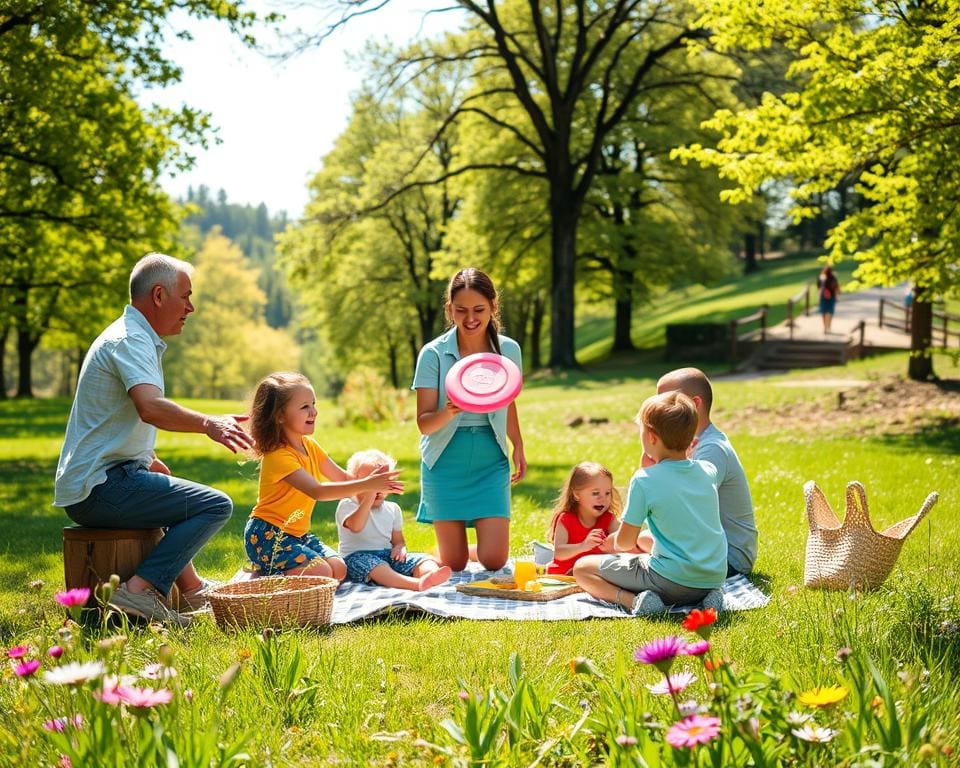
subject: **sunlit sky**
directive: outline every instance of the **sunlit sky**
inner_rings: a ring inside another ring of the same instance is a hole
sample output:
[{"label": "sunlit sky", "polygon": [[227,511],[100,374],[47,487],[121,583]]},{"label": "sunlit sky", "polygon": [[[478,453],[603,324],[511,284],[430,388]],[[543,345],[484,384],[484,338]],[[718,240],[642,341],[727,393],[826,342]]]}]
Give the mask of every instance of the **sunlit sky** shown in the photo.
[{"label": "sunlit sky", "polygon": [[[424,15],[427,9],[439,7],[430,0],[392,0],[388,6],[366,17],[356,18],[317,47],[280,62],[244,46],[224,25],[179,17],[173,20],[175,29],[187,28],[193,36],[193,41],[167,40],[167,53],[183,70],[182,82],[174,87],[142,93],[141,100],[177,108],[183,102],[210,113],[221,143],[191,149],[197,160],[193,170],[163,180],[163,185],[174,197],[185,197],[188,187],[205,184],[213,190],[225,188],[230,202],[256,204],[264,201],[272,213],[284,209],[292,218],[300,215],[308,197],[307,182],[348,122],[351,94],[361,83],[362,73],[349,65],[348,55],[360,51],[367,39],[388,39],[398,44],[453,28],[458,18],[452,13]],[[303,26],[319,27],[323,20],[317,11],[300,11],[300,15],[288,17]],[[278,46],[275,35],[264,33],[262,39],[273,50]],[[273,7],[264,1],[246,4],[257,10]]]}]

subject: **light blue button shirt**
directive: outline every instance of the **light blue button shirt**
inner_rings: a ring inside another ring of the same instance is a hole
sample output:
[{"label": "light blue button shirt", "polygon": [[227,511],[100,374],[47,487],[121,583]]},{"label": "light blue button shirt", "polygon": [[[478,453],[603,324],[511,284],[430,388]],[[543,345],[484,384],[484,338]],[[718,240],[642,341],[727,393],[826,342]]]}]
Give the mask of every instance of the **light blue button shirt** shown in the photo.
[{"label": "light blue button shirt", "polygon": [[718,470],[718,488],[720,515],[728,544],[728,564],[739,573],[750,573],[758,555],[758,534],[750,491],[743,467],[732,445],[724,433],[711,424],[700,434],[693,458],[711,462]]},{"label": "light blue button shirt", "polygon": [[90,347],[82,365],[56,472],[54,505],[64,507],[84,501],[95,486],[105,482],[107,468],[134,459],[147,467],[152,461],[157,430],[142,421],[128,392],[137,384],[151,384],[165,392],[161,358],[166,345],[139,310],[127,304],[122,316],[105,329]]},{"label": "light blue button shirt", "polygon": [[[453,328],[423,346],[419,355],[411,389],[436,389],[438,393],[438,410],[443,409],[447,401],[445,382],[447,373],[460,358],[456,327]],[[420,449],[422,460],[431,469],[466,416],[462,411],[448,423],[434,433],[420,436]],[[506,432],[508,406],[485,414],[487,419],[505,456],[510,457]],[[512,339],[500,334],[499,339],[502,354],[513,362],[522,370],[522,360],[520,346]]]}]

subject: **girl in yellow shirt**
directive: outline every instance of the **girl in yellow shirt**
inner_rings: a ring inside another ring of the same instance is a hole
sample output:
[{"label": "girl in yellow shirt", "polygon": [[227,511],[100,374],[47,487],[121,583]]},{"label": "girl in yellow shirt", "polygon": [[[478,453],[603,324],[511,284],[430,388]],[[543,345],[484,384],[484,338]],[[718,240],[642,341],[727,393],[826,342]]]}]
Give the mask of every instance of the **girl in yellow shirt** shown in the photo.
[{"label": "girl in yellow shirt", "polygon": [[403,484],[397,480],[400,471],[386,468],[357,480],[334,462],[312,437],[317,414],[315,393],[307,378],[297,373],[273,373],[260,382],[255,393],[250,416],[250,431],[256,442],[255,451],[261,457],[258,499],[245,528],[244,539],[246,553],[260,574],[319,575],[343,580],[346,574],[346,566],[335,550],[322,542],[308,530],[315,501],[340,499],[364,493],[397,493],[403,491]]}]

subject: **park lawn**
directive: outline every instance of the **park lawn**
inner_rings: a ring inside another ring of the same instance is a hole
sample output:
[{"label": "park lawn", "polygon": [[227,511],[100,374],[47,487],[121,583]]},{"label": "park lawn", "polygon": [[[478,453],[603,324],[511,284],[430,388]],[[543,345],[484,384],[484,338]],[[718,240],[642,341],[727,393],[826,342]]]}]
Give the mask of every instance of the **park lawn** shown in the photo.
[{"label": "park lawn", "polygon": [[[935,639],[943,615],[956,615],[960,521],[960,432],[954,427],[903,436],[871,436],[869,431],[830,428],[837,388],[804,384],[818,379],[865,378],[903,373],[907,357],[891,355],[833,368],[754,380],[717,381],[715,421],[732,437],[750,478],[762,540],[754,581],[773,597],[768,608],[723,616],[713,637],[719,651],[739,664],[768,667],[804,685],[833,683],[835,650],[852,644],[867,650],[893,675],[897,664],[930,671],[931,717],[952,725],[956,745],[960,704],[956,683],[960,653]],[[429,765],[431,753],[415,745],[415,734],[431,741],[442,739],[438,723],[454,709],[461,686],[477,691],[506,683],[509,654],[518,652],[532,681],[574,707],[575,692],[567,661],[585,655],[606,669],[629,664],[636,645],[679,628],[675,620],[616,620],[556,623],[455,621],[401,617],[286,636],[301,646],[322,689],[305,719],[291,723],[283,702],[264,701],[249,672],[239,676],[231,705],[221,713],[232,729],[255,729],[249,750],[256,764],[265,764],[285,749],[290,763],[334,761],[389,763],[395,758]],[[638,461],[639,445],[632,419],[665,363],[619,364],[555,377],[532,377],[518,401],[529,466],[527,478],[514,489],[513,552],[519,555],[530,540],[543,537],[550,506],[570,466],[583,459],[599,460],[610,468],[622,490]],[[0,402],[0,517],[6,534],[0,566],[0,641],[11,646],[27,635],[51,634],[63,617],[49,598],[63,584],[59,529],[68,521],[51,503],[53,474],[69,406],[66,400]],[[801,588],[806,528],[801,487],[813,478],[838,508],[847,480],[863,481],[879,530],[916,512],[929,490],[940,492],[940,503],[906,543],[892,577],[882,589],[867,595],[813,592]],[[242,563],[241,531],[256,495],[256,463],[242,462],[201,436],[161,433],[157,452],[177,473],[228,491],[236,505],[233,518],[197,558],[202,573],[227,579]],[[316,437],[342,465],[352,451],[376,445],[397,457],[407,488],[398,500],[404,511],[409,549],[431,549],[432,531],[412,521],[418,486],[417,432],[413,421],[365,428],[338,426],[336,405],[321,403]],[[168,635],[184,684],[201,691],[258,643],[257,633],[223,633],[206,619],[196,627]],[[738,422],[738,408],[747,404],[787,411],[793,403],[814,399],[824,406],[819,430],[771,434]],[[138,659],[155,658],[158,639],[150,630],[135,630],[125,652]],[[333,503],[318,503],[312,530],[334,543]],[[198,401],[187,403],[209,412],[236,412],[241,403]],[[610,421],[573,428],[564,423],[576,415]],[[948,359],[936,359],[940,375],[958,377]],[[636,674],[656,681],[652,670],[637,668]],[[38,592],[27,587],[36,578],[45,582]]]}]

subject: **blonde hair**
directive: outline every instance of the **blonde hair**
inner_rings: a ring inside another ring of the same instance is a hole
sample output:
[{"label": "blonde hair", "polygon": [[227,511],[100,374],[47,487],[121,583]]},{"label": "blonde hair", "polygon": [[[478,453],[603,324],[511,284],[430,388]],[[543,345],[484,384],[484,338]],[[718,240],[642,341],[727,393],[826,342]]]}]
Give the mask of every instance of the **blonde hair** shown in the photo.
[{"label": "blonde hair", "polygon": [[254,452],[261,456],[286,444],[280,421],[281,414],[297,387],[305,386],[310,387],[310,382],[304,375],[294,372],[277,372],[266,377],[257,385],[250,411],[250,433],[255,441]]},{"label": "blonde hair", "polygon": [[675,451],[687,449],[695,437],[698,424],[698,417],[695,405],[690,397],[679,391],[670,391],[649,397],[644,402],[635,420],[636,423],[657,434],[667,449]]},{"label": "blonde hair", "polygon": [[[547,530],[548,541],[553,542],[557,525],[561,516],[565,512],[576,512],[578,502],[574,495],[588,486],[590,481],[605,476],[613,485],[613,477],[611,472],[601,464],[594,462],[586,461],[578,464],[573,467],[562,488],[560,494],[554,503],[553,516]],[[613,486],[610,512],[618,516],[621,509],[621,499],[617,489]]]},{"label": "blonde hair", "polygon": [[358,469],[363,466],[368,466],[375,467],[381,465],[385,465],[388,469],[393,470],[396,465],[396,460],[391,456],[377,449],[367,449],[353,454],[347,461],[346,470],[348,474],[355,476]]}]

